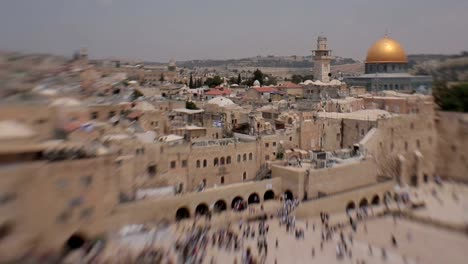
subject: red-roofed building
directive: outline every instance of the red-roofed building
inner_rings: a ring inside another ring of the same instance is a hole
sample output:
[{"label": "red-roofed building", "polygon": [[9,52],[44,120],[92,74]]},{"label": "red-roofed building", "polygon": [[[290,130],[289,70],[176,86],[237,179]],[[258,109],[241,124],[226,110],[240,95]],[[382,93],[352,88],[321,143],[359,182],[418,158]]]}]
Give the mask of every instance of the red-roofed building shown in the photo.
[{"label": "red-roofed building", "polygon": [[204,96],[206,100],[209,100],[216,97],[220,96],[224,96],[226,97],[231,95],[232,93],[232,91],[228,88],[220,87],[216,87],[209,90],[209,91],[204,93]]},{"label": "red-roofed building", "polygon": [[276,87],[275,88],[288,94],[289,95],[299,97],[303,97],[304,95],[304,86],[290,82],[286,82],[281,84]]}]

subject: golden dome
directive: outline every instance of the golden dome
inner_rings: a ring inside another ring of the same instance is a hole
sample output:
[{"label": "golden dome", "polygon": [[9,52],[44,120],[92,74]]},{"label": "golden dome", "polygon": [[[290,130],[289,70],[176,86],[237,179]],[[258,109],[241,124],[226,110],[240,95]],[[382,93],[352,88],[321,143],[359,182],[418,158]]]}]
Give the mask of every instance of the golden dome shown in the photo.
[{"label": "golden dome", "polygon": [[369,49],[367,54],[366,63],[407,63],[407,57],[404,50],[398,42],[392,39],[387,36],[379,40],[372,45]]}]

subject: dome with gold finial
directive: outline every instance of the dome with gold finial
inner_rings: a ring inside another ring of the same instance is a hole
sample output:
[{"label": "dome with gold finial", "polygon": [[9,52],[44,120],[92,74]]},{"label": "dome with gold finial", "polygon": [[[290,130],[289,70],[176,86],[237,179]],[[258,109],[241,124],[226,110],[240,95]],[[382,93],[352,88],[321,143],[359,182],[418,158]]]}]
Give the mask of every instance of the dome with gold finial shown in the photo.
[{"label": "dome with gold finial", "polygon": [[372,45],[369,49],[367,54],[366,63],[406,63],[408,62],[406,54],[400,43],[390,38],[386,35],[385,37],[379,40]]}]

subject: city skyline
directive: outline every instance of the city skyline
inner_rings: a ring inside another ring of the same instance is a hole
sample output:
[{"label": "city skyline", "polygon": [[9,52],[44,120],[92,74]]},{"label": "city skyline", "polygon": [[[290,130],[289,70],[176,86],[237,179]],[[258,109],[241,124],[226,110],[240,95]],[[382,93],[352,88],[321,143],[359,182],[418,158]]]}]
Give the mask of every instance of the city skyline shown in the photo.
[{"label": "city skyline", "polygon": [[462,14],[468,7],[465,1],[453,0],[442,3],[434,0],[405,2],[401,0],[389,2],[377,2],[362,0],[350,2],[336,1],[324,3],[315,3],[299,0],[290,2],[258,0],[253,3],[247,1],[223,2],[209,0],[199,1],[154,1],[142,0],[137,3],[125,0],[105,0],[61,1],[53,0],[37,1],[20,0],[0,3],[0,50],[47,53],[70,55],[76,50],[83,47],[87,48],[92,58],[116,58],[164,62],[173,58],[177,60],[245,58],[260,55],[308,55],[313,48],[316,37],[322,33],[328,37],[334,55],[364,60],[367,49],[387,32],[393,38],[401,42],[408,54],[438,53],[447,54],[458,54],[468,46],[468,36],[461,33],[468,24],[468,19]]}]

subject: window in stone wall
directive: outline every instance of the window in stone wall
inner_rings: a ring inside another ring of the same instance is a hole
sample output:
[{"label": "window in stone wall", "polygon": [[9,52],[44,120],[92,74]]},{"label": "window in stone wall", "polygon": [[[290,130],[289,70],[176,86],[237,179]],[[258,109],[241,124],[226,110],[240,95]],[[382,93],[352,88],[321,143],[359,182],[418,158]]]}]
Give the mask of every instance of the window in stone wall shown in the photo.
[{"label": "window in stone wall", "polygon": [[292,137],[289,137],[289,141],[292,141]]},{"label": "window in stone wall", "polygon": [[203,166],[204,168],[207,167],[207,161],[205,158],[203,161]]},{"label": "window in stone wall", "polygon": [[76,207],[77,207],[83,204],[83,198],[81,197],[76,197],[69,200],[69,207],[73,208]]},{"label": "window in stone wall", "polygon": [[224,184],[225,181],[224,176],[221,176],[220,181],[221,184]]},{"label": "window in stone wall", "polygon": [[227,156],[226,161],[227,164],[231,164],[231,156]]},{"label": "window in stone wall", "polygon": [[271,143],[273,144],[273,147],[276,147],[276,142]]},{"label": "window in stone wall", "polygon": [[405,141],[404,144],[405,151],[409,150],[408,149],[408,142]]},{"label": "window in stone wall", "polygon": [[451,145],[451,148],[452,152],[456,152],[457,150],[457,149],[455,145]]},{"label": "window in stone wall", "polygon": [[214,166],[218,166],[219,162],[218,158],[214,158],[213,165]]},{"label": "window in stone wall", "polygon": [[269,143],[265,143],[265,147],[268,148],[269,147]]},{"label": "window in stone wall", "polygon": [[68,180],[66,179],[59,179],[56,183],[57,187],[60,189],[65,189],[68,185]]},{"label": "window in stone wall", "polygon": [[267,161],[270,159],[269,155],[266,155],[265,157],[265,161],[266,159]]},{"label": "window in stone wall", "polygon": [[249,160],[252,160],[253,158],[253,154],[251,153],[249,153]]},{"label": "window in stone wall", "polygon": [[247,173],[245,172],[243,172],[242,180],[245,181],[247,177]]},{"label": "window in stone wall", "polygon": [[226,158],[222,157],[220,159],[220,165],[225,165],[225,159]]},{"label": "window in stone wall", "polygon": [[80,180],[82,185],[85,187],[89,187],[92,183],[93,180],[93,176],[92,175],[88,175],[86,176],[82,176]]},{"label": "window in stone wall", "polygon": [[171,169],[175,169],[176,167],[176,161],[171,161],[170,163],[170,167]]},{"label": "window in stone wall", "polygon": [[108,118],[111,118],[115,116],[116,112],[114,111],[110,111],[108,114]]},{"label": "window in stone wall", "polygon": [[240,162],[241,160],[241,156],[239,153],[237,156],[237,162]]},{"label": "window in stone wall", "polygon": [[98,119],[99,115],[98,112],[92,112],[91,115],[91,119],[94,120]]},{"label": "window in stone wall", "polygon": [[247,160],[247,156],[244,152],[243,157],[243,161],[246,161]]},{"label": "window in stone wall", "polygon": [[16,194],[14,193],[0,193],[0,205],[4,205],[15,200],[16,200]]},{"label": "window in stone wall", "polygon": [[155,176],[156,174],[157,168],[156,170],[156,165],[151,165],[147,167],[147,171],[150,178],[151,176],[151,178]]},{"label": "window in stone wall", "polygon": [[200,164],[201,164],[199,159],[198,161],[197,159],[196,164],[196,168],[200,168]]},{"label": "window in stone wall", "polygon": [[88,207],[90,208],[86,208],[82,210],[81,209],[80,218],[84,219],[88,219],[93,215],[94,209],[93,207]]},{"label": "window in stone wall", "polygon": [[64,223],[68,221],[69,218],[70,220],[71,215],[71,211],[69,210],[65,210],[56,217],[56,221],[59,223]]},{"label": "window in stone wall", "polygon": [[186,160],[182,160],[182,166],[183,168],[187,167],[188,163],[188,161]]}]

